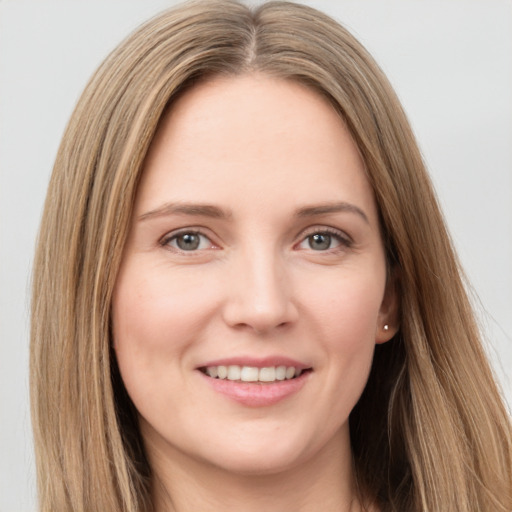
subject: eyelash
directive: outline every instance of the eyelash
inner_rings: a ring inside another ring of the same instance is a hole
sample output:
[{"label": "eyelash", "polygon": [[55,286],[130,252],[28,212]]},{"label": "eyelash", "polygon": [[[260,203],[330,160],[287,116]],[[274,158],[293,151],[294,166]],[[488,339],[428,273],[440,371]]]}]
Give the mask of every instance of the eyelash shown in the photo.
[{"label": "eyelash", "polygon": [[309,249],[313,251],[319,253],[331,253],[341,251],[348,248],[352,247],[353,243],[351,239],[347,234],[342,231],[333,228],[325,227],[319,228],[313,228],[302,235],[302,239],[296,246],[306,242],[307,239],[315,235],[327,235],[335,239],[339,243],[338,247],[331,248],[324,250],[315,251],[315,250],[311,248]]},{"label": "eyelash", "polygon": [[[319,253],[330,253],[340,251],[351,247],[353,243],[349,236],[337,229],[325,227],[313,228],[303,233],[300,241],[294,245],[294,248],[305,242],[311,237],[315,235],[326,235],[335,239],[339,244],[339,246],[316,251],[310,247],[310,250]],[[163,248],[167,247],[181,254],[187,254],[189,257],[205,249],[199,249],[185,250],[169,245],[173,240],[177,240],[180,236],[189,235],[198,236],[207,239],[210,244],[210,248],[216,248],[210,238],[199,229],[190,228],[186,228],[175,232],[169,233],[162,238],[159,243]]]},{"label": "eyelash", "polygon": [[184,250],[177,247],[173,247],[169,244],[174,240],[176,240],[180,237],[187,235],[197,236],[208,240],[211,248],[215,246],[209,237],[205,234],[199,229],[195,228],[187,228],[174,232],[173,232],[164,236],[159,242],[162,247],[169,247],[170,249],[183,254],[191,255],[205,249]]}]

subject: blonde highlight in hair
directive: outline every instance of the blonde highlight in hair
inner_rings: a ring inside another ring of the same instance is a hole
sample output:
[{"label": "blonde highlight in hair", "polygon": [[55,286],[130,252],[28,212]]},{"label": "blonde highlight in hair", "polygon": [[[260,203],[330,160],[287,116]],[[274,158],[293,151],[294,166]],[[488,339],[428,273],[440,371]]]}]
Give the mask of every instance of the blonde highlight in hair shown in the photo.
[{"label": "blonde highlight in hair", "polygon": [[182,91],[214,76],[257,72],[303,83],[328,99],[344,120],[361,152],[380,212],[389,266],[401,300],[400,331],[390,343],[377,347],[369,382],[350,419],[355,469],[361,493],[383,511],[512,511],[512,454],[510,421],[493,379],[444,222],[409,124],[389,83],[368,53],[348,32],[324,14],[307,7],[285,2],[270,2],[252,10],[233,0],[210,0],[189,3],[155,17],[126,39],[102,64],[86,88],[72,116],[58,152],[43,214],[34,269],[31,347],[31,396],[41,511],[151,512],[151,475],[138,429],[135,411],[121,381],[111,346],[110,306],[143,163],[161,117]]}]

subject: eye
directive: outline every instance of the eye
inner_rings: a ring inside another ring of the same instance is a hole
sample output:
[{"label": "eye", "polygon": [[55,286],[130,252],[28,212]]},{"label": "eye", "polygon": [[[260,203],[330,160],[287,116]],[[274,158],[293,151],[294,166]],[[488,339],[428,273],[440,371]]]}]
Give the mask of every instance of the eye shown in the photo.
[{"label": "eye", "polygon": [[308,235],[298,244],[297,248],[316,251],[327,251],[336,249],[342,246],[346,247],[350,247],[350,240],[346,237],[336,231],[326,230],[319,230]]},{"label": "eye", "polygon": [[325,251],[333,248],[339,245],[339,240],[335,239],[331,234],[327,233],[316,233],[308,236],[299,246],[300,248],[304,248],[311,249],[315,251]]},{"label": "eye", "polygon": [[180,251],[188,252],[207,249],[213,247],[213,244],[208,237],[196,231],[184,231],[165,237],[161,242],[163,246],[167,246]]}]

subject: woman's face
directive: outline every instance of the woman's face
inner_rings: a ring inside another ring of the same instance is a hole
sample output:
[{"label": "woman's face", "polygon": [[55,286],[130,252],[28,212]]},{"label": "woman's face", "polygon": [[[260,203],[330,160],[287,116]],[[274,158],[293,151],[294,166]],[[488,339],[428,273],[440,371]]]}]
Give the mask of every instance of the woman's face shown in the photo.
[{"label": "woman's face", "polygon": [[322,97],[298,84],[256,74],[232,78],[219,78],[194,88],[181,97],[162,121],[147,158],[135,206],[133,220],[115,290],[113,306],[114,346],[124,384],[140,415],[140,425],[150,458],[191,460],[242,473],[275,473],[324,456],[349,451],[348,418],[366,383],[376,343],[387,341],[396,330],[383,327],[393,315],[394,295],[386,290],[386,264],[375,202],[358,150],[338,115]]}]

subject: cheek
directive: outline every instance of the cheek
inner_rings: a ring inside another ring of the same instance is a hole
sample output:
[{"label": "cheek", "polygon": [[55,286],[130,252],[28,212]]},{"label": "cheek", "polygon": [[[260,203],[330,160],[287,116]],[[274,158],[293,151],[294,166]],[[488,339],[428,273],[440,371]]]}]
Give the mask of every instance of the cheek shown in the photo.
[{"label": "cheek", "polygon": [[313,287],[315,291],[308,296],[311,319],[310,325],[316,330],[318,341],[322,346],[324,357],[321,365],[328,369],[331,394],[330,398],[342,408],[343,415],[356,403],[367,381],[373,358],[379,314],[385,283],[384,273],[363,272],[338,276],[327,284],[324,281],[323,293],[319,292],[323,287]]},{"label": "cheek", "polygon": [[202,327],[214,308],[214,300],[195,279],[181,278],[179,273],[174,273],[171,281],[162,268],[128,262],[120,271],[114,292],[112,309],[113,329],[113,343],[120,371],[129,393],[137,392],[142,388],[156,388],[182,372],[187,362],[186,358],[187,350],[201,339]]},{"label": "cheek", "polygon": [[146,347],[159,342],[172,339],[174,343],[166,343],[173,347],[176,341],[185,340],[188,332],[192,330],[200,311],[208,315],[208,305],[212,303],[212,298],[208,292],[209,288],[193,273],[170,272],[166,268],[135,261],[124,266],[121,271],[116,284],[113,301],[113,316],[116,348],[120,348],[126,338],[133,339],[137,338]]},{"label": "cheek", "polygon": [[369,272],[360,272],[337,275],[305,290],[303,294],[309,304],[308,308],[316,318],[317,327],[324,333],[324,338],[333,341],[337,339],[342,340],[355,350],[363,342],[375,342],[378,318],[384,292],[385,278],[383,273]]}]

